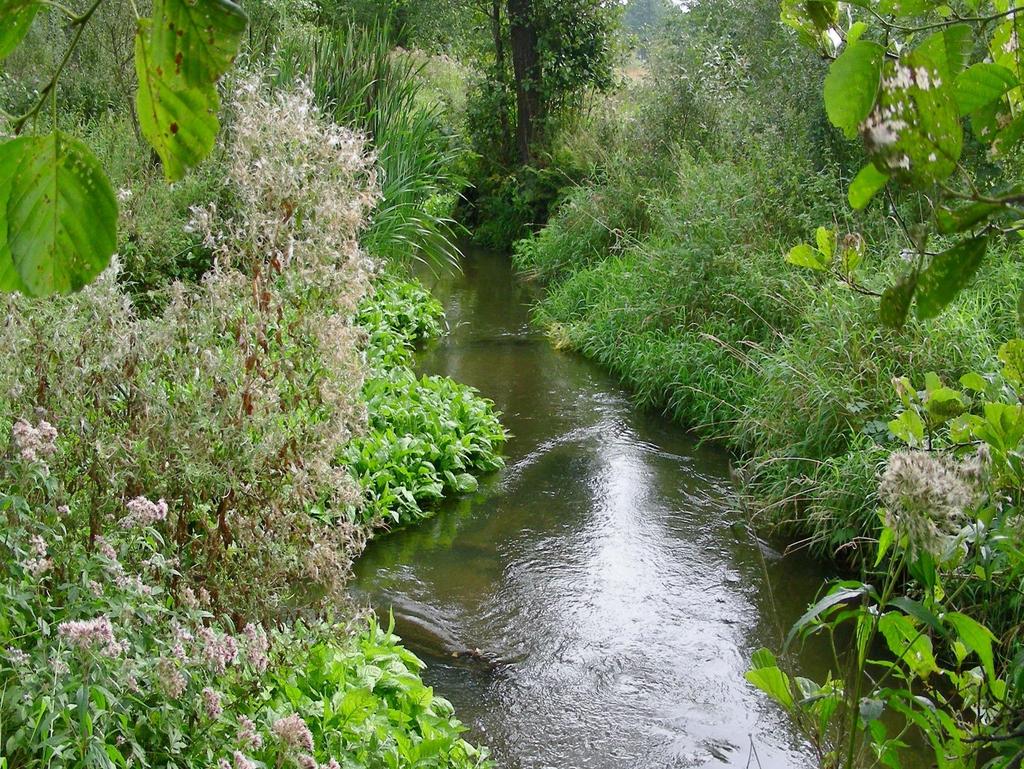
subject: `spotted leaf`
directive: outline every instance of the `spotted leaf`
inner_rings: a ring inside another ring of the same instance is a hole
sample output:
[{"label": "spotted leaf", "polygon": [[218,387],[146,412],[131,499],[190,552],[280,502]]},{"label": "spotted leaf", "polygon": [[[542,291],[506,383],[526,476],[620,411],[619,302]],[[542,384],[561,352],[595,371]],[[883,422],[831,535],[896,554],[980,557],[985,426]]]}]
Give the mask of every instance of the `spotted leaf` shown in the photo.
[{"label": "spotted leaf", "polygon": [[117,204],[113,190],[97,159],[83,143],[59,131],[45,136],[20,137],[0,145],[0,167],[4,181],[0,189],[0,199],[4,204],[0,217],[0,233],[6,233],[5,244],[0,249],[0,288],[40,295],[78,291],[107,266],[116,246]]},{"label": "spotted leaf", "polygon": [[229,0],[154,0],[151,34],[151,65],[160,79],[178,90],[211,86],[229,69],[238,51],[247,23],[246,17],[239,6]]},{"label": "spotted leaf", "polygon": [[43,6],[34,0],[0,0],[0,59],[4,58],[12,52],[26,35],[38,11]]},{"label": "spotted leaf", "polygon": [[187,169],[201,162],[213,148],[219,128],[217,114],[219,99],[215,86],[211,84],[201,87],[175,87],[176,79],[168,80],[154,64],[150,46],[149,21],[144,19],[140,23],[135,42],[135,56],[136,70],[139,84],[136,99],[138,119],[143,134],[162,160],[167,179],[173,181],[181,178]]}]

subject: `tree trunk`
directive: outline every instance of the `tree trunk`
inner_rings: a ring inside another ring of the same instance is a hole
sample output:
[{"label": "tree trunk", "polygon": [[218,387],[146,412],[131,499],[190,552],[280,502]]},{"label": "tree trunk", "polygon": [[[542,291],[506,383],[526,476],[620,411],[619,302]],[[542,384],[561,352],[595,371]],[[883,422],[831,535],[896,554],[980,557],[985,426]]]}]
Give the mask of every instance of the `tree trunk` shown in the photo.
[{"label": "tree trunk", "polygon": [[537,37],[532,17],[531,0],[508,0],[508,15],[510,27],[511,52],[516,91],[517,111],[516,141],[520,162],[529,164],[539,111]]},{"label": "tree trunk", "polygon": [[[495,52],[495,69],[496,79],[502,91],[503,96],[507,94],[508,84],[507,66],[504,36],[502,26],[502,0],[492,0],[490,15],[493,41]],[[502,108],[499,116],[500,126],[503,139],[503,160],[511,155],[510,149],[513,141],[507,110]]]}]

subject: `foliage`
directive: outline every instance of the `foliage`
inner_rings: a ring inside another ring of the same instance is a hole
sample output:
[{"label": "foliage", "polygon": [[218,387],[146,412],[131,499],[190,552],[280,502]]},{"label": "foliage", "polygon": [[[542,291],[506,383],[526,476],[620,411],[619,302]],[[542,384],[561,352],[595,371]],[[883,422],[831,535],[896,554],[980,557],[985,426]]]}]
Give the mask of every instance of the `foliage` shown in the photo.
[{"label": "foliage", "polygon": [[[843,178],[859,161],[851,156],[840,166],[821,163],[836,148],[816,107],[800,96],[801,83],[777,75],[777,67],[793,67],[811,82],[824,74],[783,31],[764,39],[770,8],[716,2],[699,5],[673,23],[652,48],[651,79],[638,85],[607,116],[618,128],[594,127],[601,137],[593,180],[569,191],[546,229],[516,245],[515,261],[521,270],[549,286],[537,313],[556,339],[607,365],[632,385],[640,401],[725,440],[743,457],[739,473],[764,520],[812,547],[816,554],[857,565],[869,557],[865,542],[877,536],[874,468],[896,444],[887,427],[891,403],[890,379],[930,369],[949,379],[989,365],[990,351],[1016,331],[1016,307],[1005,290],[1022,285],[1015,251],[995,247],[973,286],[948,313],[926,324],[914,320],[898,333],[879,328],[873,298],[834,285],[814,271],[785,269],[778,258],[819,222],[837,216],[839,225],[822,233],[823,243],[832,244],[833,279],[852,265],[856,283],[878,288],[903,269],[903,261],[880,259],[878,254],[903,236],[879,217],[866,218],[858,227],[862,239],[847,239],[842,213]],[[854,266],[846,252],[863,256]]]},{"label": "foliage", "polygon": [[340,593],[349,561],[364,535],[347,521],[346,511],[358,492],[334,458],[351,435],[362,427],[359,403],[362,372],[355,332],[348,319],[367,284],[366,266],[356,238],[375,199],[371,164],[357,135],[324,123],[303,93],[267,97],[255,82],[240,90],[225,185],[233,201],[232,216],[222,219],[215,207],[194,210],[195,228],[215,256],[216,265],[199,286],[174,285],[167,308],[150,318],[139,317],[112,268],[93,286],[72,297],[43,301],[11,296],[5,303],[0,430],[42,409],[64,437],[51,471],[64,482],[75,509],[89,511],[88,529],[97,535],[106,519],[121,517],[124,499],[144,493],[168,500],[173,524],[165,555],[180,558],[180,587],[206,587],[217,606],[243,616],[278,615]]},{"label": "foliage", "polygon": [[303,77],[308,80],[317,104],[338,123],[366,133],[377,155],[382,199],[362,240],[367,249],[378,257],[394,260],[413,258],[440,263],[454,263],[459,253],[453,238],[453,223],[444,213],[431,210],[427,202],[457,186],[449,174],[456,155],[453,140],[444,130],[440,107],[421,100],[421,73],[425,65],[409,55],[393,51],[387,28],[379,25],[366,29],[352,24],[340,30],[319,33],[312,39],[297,41],[282,52],[276,82],[287,85]]},{"label": "foliage", "polygon": [[[845,676],[819,684],[802,677],[791,678],[767,649],[756,654],[748,678],[788,710],[813,743],[822,767],[853,767],[873,761],[899,768],[908,728],[918,729],[930,743],[938,767],[1014,767],[1024,752],[1024,653],[1024,607],[1016,597],[1024,570],[1019,508],[1024,479],[1018,457],[1024,434],[1024,417],[1017,389],[1024,385],[1019,364],[1024,341],[1014,340],[1001,347],[1002,372],[987,377],[971,371],[961,377],[962,390],[947,385],[934,373],[927,374],[920,392],[905,377],[894,382],[904,410],[888,425],[911,449],[890,454],[879,487],[881,527],[876,549],[874,582],[838,582],[792,627],[787,644],[796,636],[827,635],[832,649],[843,649],[842,630],[852,630],[852,646],[834,659],[835,671],[848,664]],[[887,712],[896,715],[906,726],[893,735]],[[880,658],[873,648],[883,640],[892,656]],[[910,595],[900,593],[907,576],[913,578]],[[986,597],[994,594],[1012,597],[995,605]]]},{"label": "foliage", "polygon": [[5,766],[123,767],[127,765],[250,768],[257,766],[341,767],[487,767],[487,755],[459,738],[462,728],[447,702],[435,696],[418,677],[424,665],[377,624],[357,621],[352,628],[327,624],[296,625],[270,629],[248,623],[242,631],[213,617],[199,595],[186,602],[171,601],[167,591],[177,576],[177,562],[161,555],[171,530],[164,503],[138,499],[129,502],[130,515],[93,540],[81,525],[84,516],[61,502],[70,498],[44,464],[53,447],[44,422],[32,456],[27,423],[20,423],[4,463],[5,492],[0,501],[5,527],[0,549],[0,598],[6,610],[0,620],[0,718]]},{"label": "foliage", "polygon": [[[863,209],[886,185],[922,191],[927,204],[919,217],[903,223],[907,253],[912,254],[911,266],[881,294],[880,317],[887,325],[902,326],[913,302],[919,319],[935,317],[972,281],[989,248],[1019,228],[1021,196],[1007,167],[1024,132],[1018,109],[1021,98],[1017,8],[1001,0],[991,3],[969,2],[938,6],[922,3],[853,4],[851,14],[839,15],[834,0],[806,6],[784,2],[782,18],[806,42],[834,59],[823,85],[824,103],[830,121],[850,139],[860,136],[868,161],[849,185],[848,200],[854,209]],[[972,143],[996,165],[993,173],[971,160]]]},{"label": "foliage", "polygon": [[440,334],[441,308],[417,284],[391,279],[377,286],[374,295],[363,303],[356,320],[370,333],[367,354],[373,373],[362,389],[369,413],[369,430],[346,446],[344,460],[360,483],[368,502],[359,514],[365,522],[384,521],[400,525],[426,518],[431,507],[446,497],[475,490],[478,476],[502,467],[499,452],[506,436],[491,403],[471,388],[443,376],[416,377],[412,370],[414,344]]},{"label": "foliage", "polygon": [[[51,77],[25,112],[7,118],[15,136],[0,144],[0,289],[37,295],[78,291],[105,268],[116,247],[117,201],[108,178],[88,146],[59,128],[56,109],[59,82],[87,27],[104,0],[96,0],[80,12],[59,5],[58,9],[74,33]],[[217,81],[229,69],[238,50],[248,19],[230,0],[156,0],[151,17],[137,19],[134,56],[137,82],[135,109],[141,133],[161,158],[168,180],[176,180],[211,153],[219,126]],[[43,3],[33,2],[6,3],[0,10],[0,58],[6,57],[23,41]],[[38,129],[41,109],[49,103],[53,109],[49,134],[21,135],[29,123]]]}]

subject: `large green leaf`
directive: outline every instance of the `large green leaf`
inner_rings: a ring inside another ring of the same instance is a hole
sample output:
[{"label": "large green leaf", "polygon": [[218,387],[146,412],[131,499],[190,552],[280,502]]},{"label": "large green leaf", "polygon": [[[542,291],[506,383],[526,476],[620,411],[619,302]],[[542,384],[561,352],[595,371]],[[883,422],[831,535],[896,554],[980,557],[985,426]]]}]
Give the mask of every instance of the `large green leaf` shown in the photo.
[{"label": "large green leaf", "polygon": [[135,63],[139,83],[136,100],[138,119],[143,134],[162,160],[166,177],[171,181],[179,180],[188,168],[196,165],[208,155],[214,146],[219,127],[217,114],[219,99],[215,86],[211,83],[201,87],[175,87],[176,80],[169,81],[153,63],[149,34],[150,20],[142,19],[135,40]]},{"label": "large green leaf", "polygon": [[992,646],[994,637],[990,630],[969,616],[956,612],[951,612],[943,616],[943,620],[954,627],[959,638],[967,648],[977,654],[990,680],[995,679],[994,656]]},{"label": "large green leaf", "polygon": [[767,694],[784,707],[792,708],[794,704],[789,678],[778,666],[774,655],[767,649],[762,648],[754,654],[752,660],[753,668],[744,675],[748,681]]},{"label": "large green leaf", "polygon": [[916,313],[919,318],[924,319],[935,317],[949,304],[960,290],[965,287],[979,267],[985,255],[987,244],[987,237],[977,237],[962,241],[951,248],[933,257],[929,266],[921,274],[918,281]]},{"label": "large green leaf", "polygon": [[[6,178],[0,196],[6,203],[0,215],[0,232],[6,227],[6,249],[23,286],[17,286],[4,266],[0,266],[3,289],[20,288],[33,295],[70,292],[80,289],[106,267],[116,247],[117,203],[110,183],[96,159],[84,144],[60,131],[46,136],[17,138],[0,145],[0,167]],[[6,265],[5,253],[0,253],[0,265]]]},{"label": "large green leaf", "polygon": [[787,263],[821,272],[828,270],[829,265],[829,261],[820,251],[805,243],[801,243],[794,247],[786,254],[785,259]]},{"label": "large green leaf", "polygon": [[926,57],[928,62],[934,67],[938,74],[948,85],[952,86],[967,64],[973,44],[973,34],[970,26],[966,24],[956,24],[934,33],[926,38],[918,47],[916,52],[919,57]]},{"label": "large green leaf", "polygon": [[832,124],[841,129],[849,139],[855,137],[859,126],[868,116],[876,99],[885,49],[880,44],[862,40],[858,40],[848,46],[830,67],[824,83],[824,99],[827,114]]},{"label": "large green leaf", "polygon": [[956,101],[961,114],[967,115],[996,101],[1019,83],[1012,71],[998,64],[981,62],[973,65],[958,75],[955,84]]},{"label": "large green leaf", "polygon": [[1001,203],[977,202],[958,208],[953,208],[949,206],[941,206],[936,209],[935,217],[938,231],[942,234],[948,235],[963,232],[972,228],[988,219],[991,215],[1006,210]]},{"label": "large green leaf", "polygon": [[866,207],[874,196],[885,186],[889,179],[889,175],[881,171],[872,163],[867,163],[858,173],[850,185],[848,193],[848,201],[855,210],[860,210]]},{"label": "large green leaf", "polygon": [[879,309],[881,324],[894,328],[899,328],[903,326],[910,306],[917,283],[918,275],[913,272],[904,276],[895,284],[884,291],[880,301]]},{"label": "large green leaf", "polygon": [[43,6],[35,0],[0,0],[0,59],[4,58],[14,50],[27,33],[38,11]]},{"label": "large green leaf", "polygon": [[238,51],[247,23],[246,17],[239,6],[227,0],[154,0],[151,33],[151,66],[160,79],[177,90],[210,87],[229,69]]},{"label": "large green leaf", "polygon": [[17,167],[19,156],[11,142],[0,144],[0,292],[26,292],[25,287],[15,267],[8,243],[8,231],[6,211],[15,171]]},{"label": "large green leaf", "polygon": [[899,658],[917,676],[924,679],[933,673],[940,672],[934,656],[932,640],[920,630],[907,615],[897,612],[887,612],[879,618],[878,628],[885,639],[891,652]]},{"label": "large green leaf", "polygon": [[909,183],[924,185],[943,180],[955,171],[963,146],[963,133],[950,74],[961,64],[950,50],[953,45],[947,45],[945,36],[941,34],[929,38],[913,52],[897,61],[886,61],[883,66],[882,87],[876,106],[862,128],[866,146],[876,165]]}]

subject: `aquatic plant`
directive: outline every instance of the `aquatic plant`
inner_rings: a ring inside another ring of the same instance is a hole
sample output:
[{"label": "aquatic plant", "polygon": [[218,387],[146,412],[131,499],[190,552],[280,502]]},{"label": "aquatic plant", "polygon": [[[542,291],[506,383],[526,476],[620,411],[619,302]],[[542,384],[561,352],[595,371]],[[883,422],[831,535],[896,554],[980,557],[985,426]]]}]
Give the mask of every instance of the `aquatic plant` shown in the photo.
[{"label": "aquatic plant", "polygon": [[373,373],[363,386],[369,421],[368,431],[352,440],[343,452],[343,461],[363,488],[365,504],[356,514],[365,522],[384,521],[394,526],[429,517],[431,508],[447,496],[476,490],[478,477],[502,467],[500,451],[507,437],[492,403],[467,386],[443,376],[416,376],[412,370],[414,345],[440,334],[443,309],[416,283],[387,277],[361,305],[356,321],[368,331],[366,354]]}]

